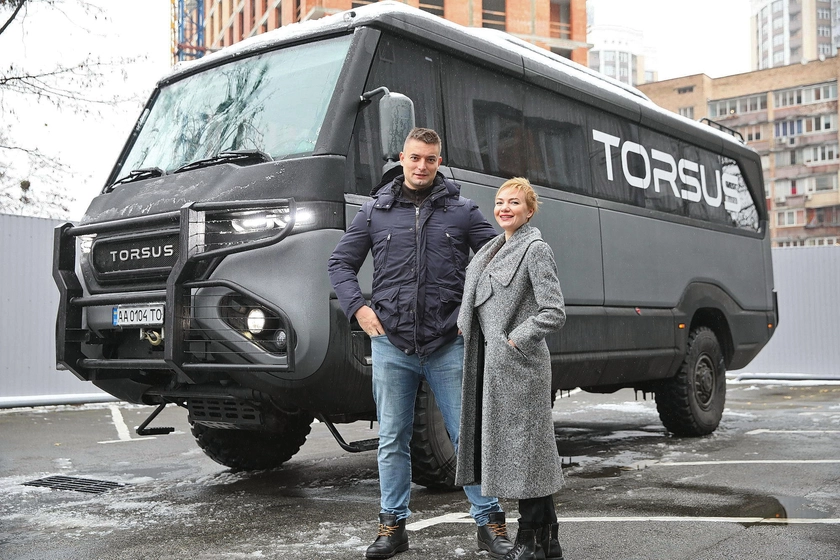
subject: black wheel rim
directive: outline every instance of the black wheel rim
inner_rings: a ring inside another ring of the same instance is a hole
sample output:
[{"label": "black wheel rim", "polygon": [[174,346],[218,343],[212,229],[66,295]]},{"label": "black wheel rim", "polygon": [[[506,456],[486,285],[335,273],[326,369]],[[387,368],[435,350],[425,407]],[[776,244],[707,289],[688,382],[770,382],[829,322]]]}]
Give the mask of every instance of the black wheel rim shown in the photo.
[{"label": "black wheel rim", "polygon": [[715,370],[714,365],[710,357],[706,354],[702,354],[698,359],[695,365],[694,372],[694,390],[698,405],[705,410],[709,409],[714,399],[716,389],[715,384]]}]

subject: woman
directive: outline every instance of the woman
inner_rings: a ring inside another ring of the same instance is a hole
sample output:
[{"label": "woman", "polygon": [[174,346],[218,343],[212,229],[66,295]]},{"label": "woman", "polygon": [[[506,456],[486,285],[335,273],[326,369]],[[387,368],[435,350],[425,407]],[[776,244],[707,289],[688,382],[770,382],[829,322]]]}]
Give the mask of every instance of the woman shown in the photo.
[{"label": "woman", "polygon": [[458,323],[464,337],[465,353],[460,440],[456,478],[458,485],[482,484],[482,494],[518,499],[520,516],[516,544],[503,558],[507,560],[542,558],[562,560],[562,551],[557,540],[557,521],[552,494],[563,486],[563,475],[555,441],[552,417],[550,356],[545,337],[561,328],[565,321],[564,301],[557,276],[553,253],[537,229],[527,224],[538,208],[537,196],[527,179],[514,177],[497,190],[494,214],[504,233],[490,241],[477,253],[467,269],[465,288]]}]

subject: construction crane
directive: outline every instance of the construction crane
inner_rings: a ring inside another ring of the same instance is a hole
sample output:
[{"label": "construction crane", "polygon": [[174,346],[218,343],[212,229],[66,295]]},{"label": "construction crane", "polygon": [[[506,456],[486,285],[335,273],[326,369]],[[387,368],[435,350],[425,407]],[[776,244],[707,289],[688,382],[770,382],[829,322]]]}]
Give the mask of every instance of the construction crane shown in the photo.
[{"label": "construction crane", "polygon": [[206,53],[205,39],[204,0],[172,0],[172,45],[173,63],[200,58]]}]

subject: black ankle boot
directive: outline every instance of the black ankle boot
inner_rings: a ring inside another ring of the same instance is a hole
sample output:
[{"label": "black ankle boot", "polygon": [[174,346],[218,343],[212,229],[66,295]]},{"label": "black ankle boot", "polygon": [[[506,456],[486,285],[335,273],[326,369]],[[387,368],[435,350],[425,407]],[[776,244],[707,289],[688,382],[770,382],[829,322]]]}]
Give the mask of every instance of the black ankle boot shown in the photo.
[{"label": "black ankle boot", "polygon": [[516,542],[514,546],[503,558],[503,560],[536,560],[536,551],[537,547],[535,531],[532,529],[524,529],[520,527],[517,533]]},{"label": "black ankle boot", "polygon": [[540,543],[544,553],[546,560],[563,560],[563,552],[558,537],[558,526],[557,522],[552,524],[545,525],[541,528],[540,537]]},{"label": "black ankle boot", "polygon": [[388,514],[380,513],[379,518],[379,530],[377,538],[368,548],[366,552],[366,558],[377,559],[385,559],[393,557],[397,553],[406,551],[409,547],[408,538],[405,528],[405,519],[397,521],[396,514]]},{"label": "black ankle boot", "polygon": [[507,535],[505,516],[504,512],[489,513],[489,519],[487,524],[477,528],[477,544],[479,549],[488,551],[491,558],[497,559],[505,556],[513,547],[513,543],[510,542]]}]

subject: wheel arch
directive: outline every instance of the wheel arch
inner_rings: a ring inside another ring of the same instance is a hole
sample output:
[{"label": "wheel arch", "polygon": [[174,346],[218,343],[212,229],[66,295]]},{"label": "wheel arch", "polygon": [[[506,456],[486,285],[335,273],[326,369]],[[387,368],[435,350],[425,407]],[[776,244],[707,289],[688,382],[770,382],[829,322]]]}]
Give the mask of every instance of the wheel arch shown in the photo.
[{"label": "wheel arch", "polygon": [[689,325],[688,334],[700,327],[706,327],[710,329],[717,338],[724,356],[724,361],[727,368],[731,362],[734,354],[734,345],[730,325],[723,311],[716,307],[704,307],[696,310]]},{"label": "wheel arch", "polygon": [[736,344],[732,328],[732,318],[742,313],[743,309],[727,291],[715,284],[703,282],[694,282],[687,287],[680,302],[675,310],[675,317],[678,323],[685,324],[687,328],[680,329],[678,338],[679,354],[684,355],[687,349],[687,342],[691,332],[700,327],[708,327],[718,339],[724,358],[725,365],[729,368],[735,354]]}]

